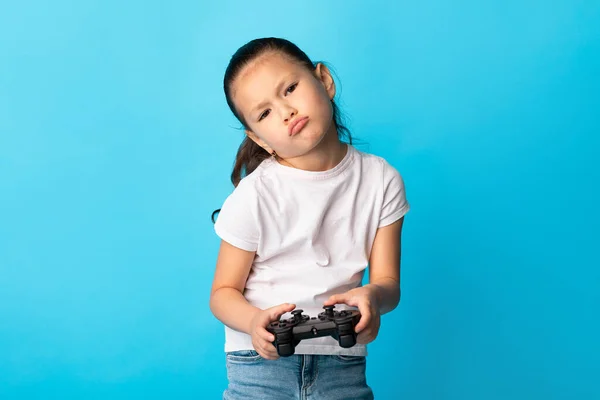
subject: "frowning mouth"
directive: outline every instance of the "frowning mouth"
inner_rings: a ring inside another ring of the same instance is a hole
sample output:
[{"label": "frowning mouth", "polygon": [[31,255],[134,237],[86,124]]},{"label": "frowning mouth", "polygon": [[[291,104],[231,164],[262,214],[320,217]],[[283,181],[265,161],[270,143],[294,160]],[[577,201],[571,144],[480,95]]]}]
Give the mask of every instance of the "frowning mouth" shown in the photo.
[{"label": "frowning mouth", "polygon": [[304,126],[305,126],[308,121],[308,117],[300,117],[302,118],[298,118],[295,120],[289,125],[288,132],[290,136],[293,136],[300,132]]}]

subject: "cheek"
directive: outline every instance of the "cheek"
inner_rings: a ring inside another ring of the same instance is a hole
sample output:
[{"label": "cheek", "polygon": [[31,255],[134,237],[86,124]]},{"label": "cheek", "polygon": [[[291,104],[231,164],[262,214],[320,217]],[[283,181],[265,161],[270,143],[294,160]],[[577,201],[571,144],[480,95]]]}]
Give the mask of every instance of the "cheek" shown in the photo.
[{"label": "cheek", "polygon": [[333,115],[333,110],[332,105],[328,97],[324,97],[320,96],[314,103],[315,107],[318,107],[317,113],[324,124],[329,124],[332,119]]},{"label": "cheek", "polygon": [[308,96],[304,97],[303,108],[306,109],[313,118],[324,119],[331,118],[332,112],[331,104],[329,99],[325,91],[318,88],[313,88]]},{"label": "cheek", "polygon": [[289,139],[287,135],[285,135],[285,129],[284,125],[280,122],[273,119],[262,127],[262,136],[267,143],[274,147],[282,146],[280,145],[285,144],[287,139]]}]

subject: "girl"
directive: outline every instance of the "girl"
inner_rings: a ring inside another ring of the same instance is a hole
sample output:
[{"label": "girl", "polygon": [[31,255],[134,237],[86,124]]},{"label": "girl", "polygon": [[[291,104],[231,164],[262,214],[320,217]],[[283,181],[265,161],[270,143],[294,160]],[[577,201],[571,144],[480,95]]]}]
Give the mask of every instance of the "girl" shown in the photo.
[{"label": "girl", "polygon": [[[304,52],[286,39],[264,38],[250,41],[234,54],[225,72],[224,87],[227,103],[244,127],[246,136],[239,149],[231,177],[235,188],[224,202],[215,225],[216,234],[222,239],[210,299],[211,312],[225,325],[225,351],[229,385],[223,399],[373,399],[373,394],[366,381],[366,344],[374,340],[379,332],[380,315],[395,309],[400,299],[400,242],[403,217],[408,210],[403,181],[398,172],[382,158],[356,150],[346,129],[341,123],[334,99],[336,87],[328,68],[320,63],[313,63]],[[358,344],[343,349],[332,336],[302,340],[292,356],[280,358],[273,344],[274,336],[266,330],[268,324],[297,308],[315,318],[328,305],[336,305],[337,310],[356,308],[362,313],[356,328]],[[369,284],[361,286],[367,264],[369,268]]]}]

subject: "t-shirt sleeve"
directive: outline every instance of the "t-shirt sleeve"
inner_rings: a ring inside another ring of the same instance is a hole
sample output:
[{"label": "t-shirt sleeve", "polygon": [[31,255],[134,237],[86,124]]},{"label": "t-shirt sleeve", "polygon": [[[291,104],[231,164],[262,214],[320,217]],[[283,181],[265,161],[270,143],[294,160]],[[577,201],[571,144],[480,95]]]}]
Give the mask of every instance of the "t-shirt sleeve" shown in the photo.
[{"label": "t-shirt sleeve", "polygon": [[383,184],[384,191],[382,209],[379,223],[379,227],[387,226],[395,222],[404,216],[408,211],[410,207],[406,198],[404,182],[403,179],[397,170],[387,162],[383,161]]},{"label": "t-shirt sleeve", "polygon": [[251,185],[248,185],[240,183],[236,188],[225,200],[217,217],[214,227],[216,233],[221,239],[238,248],[248,251],[256,251],[258,247],[259,235],[259,229],[256,217],[257,194]]}]

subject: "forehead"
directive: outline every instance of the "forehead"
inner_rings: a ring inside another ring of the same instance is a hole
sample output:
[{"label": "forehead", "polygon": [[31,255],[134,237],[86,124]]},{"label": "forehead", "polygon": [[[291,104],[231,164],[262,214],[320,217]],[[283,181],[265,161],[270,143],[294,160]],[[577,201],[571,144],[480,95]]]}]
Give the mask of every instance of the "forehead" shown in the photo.
[{"label": "forehead", "polygon": [[305,67],[285,56],[278,53],[268,53],[259,57],[243,68],[232,84],[232,98],[239,109],[243,112],[250,110],[253,106],[265,100],[268,96],[272,94],[278,84],[284,79],[291,76],[296,76],[308,73],[308,71]]}]

